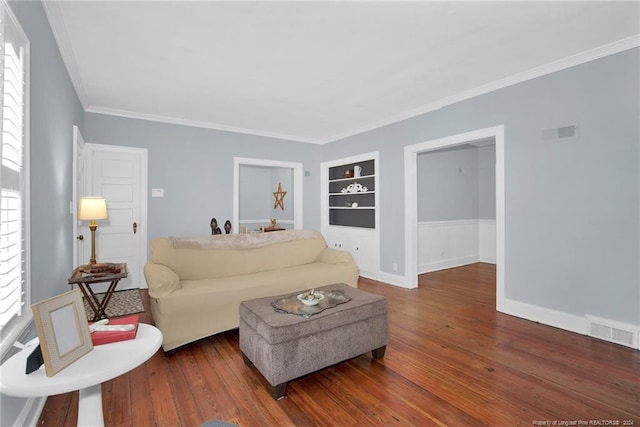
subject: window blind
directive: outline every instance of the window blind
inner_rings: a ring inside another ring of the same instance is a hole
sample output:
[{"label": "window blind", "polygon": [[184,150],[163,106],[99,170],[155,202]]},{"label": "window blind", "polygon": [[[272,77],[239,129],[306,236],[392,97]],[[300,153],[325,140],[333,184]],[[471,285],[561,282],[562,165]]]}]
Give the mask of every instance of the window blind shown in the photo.
[{"label": "window blind", "polygon": [[27,40],[5,2],[0,2],[0,44],[2,51],[0,56],[2,77],[0,81],[0,88],[2,104],[0,126],[0,157],[1,161],[0,170],[0,330],[4,330],[16,316],[20,316],[24,305],[28,302],[28,253],[27,249],[28,235],[28,183],[27,140],[25,136],[25,96]]}]

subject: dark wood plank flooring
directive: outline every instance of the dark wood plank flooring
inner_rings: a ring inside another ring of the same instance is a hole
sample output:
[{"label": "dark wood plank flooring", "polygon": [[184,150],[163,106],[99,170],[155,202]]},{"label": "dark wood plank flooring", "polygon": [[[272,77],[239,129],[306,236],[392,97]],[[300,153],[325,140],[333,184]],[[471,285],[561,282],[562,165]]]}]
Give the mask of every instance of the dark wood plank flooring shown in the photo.
[{"label": "dark wood plank flooring", "polygon": [[[493,265],[480,263],[420,276],[418,290],[408,290],[365,279],[360,280],[360,289],[387,296],[389,304],[390,341],[384,360],[374,361],[369,353],[290,382],[286,398],[275,402],[269,394],[266,382],[255,368],[245,366],[239,350],[237,329],[182,347],[168,356],[160,351],[146,363],[127,374],[103,384],[103,404],[106,426],[199,426],[207,420],[220,419],[242,426],[426,426],[430,425],[453,426],[528,426],[545,423],[563,425],[640,425],[640,352],[635,350],[495,312],[495,269]],[[76,426],[78,392],[48,397],[39,422],[43,426]],[[153,323],[148,311],[141,315],[142,322]],[[148,294],[142,290],[144,303],[148,309]]]}]

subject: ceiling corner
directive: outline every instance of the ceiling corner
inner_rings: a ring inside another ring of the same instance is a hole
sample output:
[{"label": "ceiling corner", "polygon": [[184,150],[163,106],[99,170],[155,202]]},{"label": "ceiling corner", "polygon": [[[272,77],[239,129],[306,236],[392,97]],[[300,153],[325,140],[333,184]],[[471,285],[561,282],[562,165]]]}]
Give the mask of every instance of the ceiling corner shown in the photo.
[{"label": "ceiling corner", "polygon": [[42,4],[59,51],[80,102],[84,110],[88,108],[90,104],[83,85],[77,66],[76,60],[66,28],[60,6],[58,1],[43,1]]}]

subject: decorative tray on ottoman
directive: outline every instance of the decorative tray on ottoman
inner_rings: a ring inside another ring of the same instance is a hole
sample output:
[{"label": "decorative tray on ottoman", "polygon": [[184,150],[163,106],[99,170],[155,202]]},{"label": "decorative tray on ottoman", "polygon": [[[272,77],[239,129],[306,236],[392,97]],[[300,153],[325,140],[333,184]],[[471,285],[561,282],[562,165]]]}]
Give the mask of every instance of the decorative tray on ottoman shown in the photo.
[{"label": "decorative tray on ottoman", "polygon": [[315,291],[325,296],[315,305],[309,306],[302,303],[298,298],[298,293],[282,298],[275,300],[271,304],[275,311],[283,313],[298,315],[302,316],[306,318],[319,313],[326,309],[334,307],[339,304],[345,303],[351,300],[351,298],[345,295],[344,291],[336,289],[335,290],[325,291]]}]

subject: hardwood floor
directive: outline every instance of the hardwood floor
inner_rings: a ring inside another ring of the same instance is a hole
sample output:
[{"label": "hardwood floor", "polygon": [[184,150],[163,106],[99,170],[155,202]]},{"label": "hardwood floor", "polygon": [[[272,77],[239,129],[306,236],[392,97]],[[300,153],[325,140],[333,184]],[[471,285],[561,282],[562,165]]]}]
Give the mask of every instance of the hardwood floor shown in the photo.
[{"label": "hardwood floor", "polygon": [[[166,357],[161,350],[141,367],[102,385],[106,426],[198,426],[207,420],[220,419],[242,426],[351,426],[388,425],[395,426],[462,425],[527,426],[556,422],[560,425],[640,425],[640,352],[635,350],[495,312],[495,267],[488,264],[475,264],[420,276],[418,290],[408,290],[364,279],[359,280],[361,289],[386,296],[388,300],[390,341],[384,359],[374,362],[369,353],[290,382],[286,398],[275,402],[269,394],[266,382],[257,370],[244,365],[239,349],[237,329],[183,347]],[[68,394],[49,397],[38,424],[44,426],[76,426],[78,392]],[[140,319],[151,324],[148,310]],[[143,292],[146,308],[149,295]]]}]

